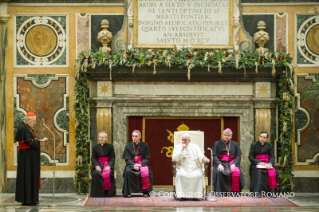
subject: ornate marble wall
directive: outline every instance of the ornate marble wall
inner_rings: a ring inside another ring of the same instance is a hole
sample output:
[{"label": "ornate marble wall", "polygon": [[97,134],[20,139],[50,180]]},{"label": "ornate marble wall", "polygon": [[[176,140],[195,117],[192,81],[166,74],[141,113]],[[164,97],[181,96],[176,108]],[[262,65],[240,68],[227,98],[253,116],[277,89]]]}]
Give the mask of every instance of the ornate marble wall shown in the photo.
[{"label": "ornate marble wall", "polygon": [[295,152],[296,158],[295,165],[317,165],[319,168],[319,146],[317,140],[319,136],[319,122],[318,124],[319,116],[318,112],[319,108],[319,102],[316,100],[302,100],[301,97],[302,94],[309,89],[314,81],[319,80],[319,74],[312,75],[308,74],[303,75],[297,75],[296,102],[296,114],[295,118],[296,128],[296,139]]},{"label": "ornate marble wall", "polygon": [[[102,0],[11,0],[7,10],[10,17],[7,24],[0,23],[0,37],[6,37],[5,32],[7,28],[7,47],[10,51],[6,53],[6,72],[7,76],[3,75],[4,71],[3,54],[0,54],[1,80],[6,79],[7,92],[6,97],[3,89],[0,97],[6,99],[0,109],[6,111],[6,123],[1,125],[1,138],[7,137],[8,145],[1,143],[1,158],[6,157],[3,153],[7,151],[8,157],[6,158],[10,189],[13,189],[16,166],[14,164],[14,150],[13,139],[15,122],[20,121],[21,113],[30,108],[48,107],[47,103],[58,102],[54,109],[61,108],[68,101],[70,106],[69,119],[65,119],[66,115],[61,112],[59,116],[53,116],[53,110],[37,111],[41,116],[47,116],[46,120],[59,136],[57,176],[60,180],[58,184],[60,191],[72,191],[73,184],[62,182],[72,182],[75,161],[73,148],[68,149],[62,145],[67,144],[71,147],[75,145],[74,134],[73,89],[75,60],[79,52],[83,50],[98,49],[100,45],[96,40],[96,33],[100,30],[99,25],[101,20],[105,18],[110,21],[110,30],[114,36],[111,47],[115,50],[133,45],[130,42],[133,35],[132,27],[128,27],[133,18],[132,9],[132,0],[111,0],[106,3]],[[165,98],[146,98],[132,96],[120,97],[121,92],[113,97],[103,97],[95,99],[91,106],[91,140],[96,142],[97,124],[97,111],[104,108],[106,102],[112,113],[113,141],[118,155],[120,155],[126,141],[126,116],[134,115],[170,116],[174,112],[179,115],[188,116],[240,116],[240,136],[242,148],[247,148],[249,142],[254,141],[254,111],[258,109],[269,108],[271,116],[271,139],[276,145],[276,109],[273,104],[273,97],[263,97],[263,100],[241,97],[235,99],[201,98],[192,97],[186,104],[190,112],[178,106],[186,101],[181,99]],[[240,43],[240,49],[254,49],[253,34],[257,30],[253,20],[257,18],[263,19],[266,23],[267,31],[271,36],[268,49],[279,50],[286,48],[290,54],[295,55],[295,62],[299,64],[298,73],[318,73],[318,57],[316,36],[318,25],[316,11],[319,11],[317,0],[302,1],[314,4],[291,3],[299,1],[285,0],[268,2],[263,0],[241,0],[241,4],[236,0],[236,4],[244,16],[240,18],[243,27],[234,38],[236,43]],[[301,137],[299,149],[300,162],[311,160],[305,170],[318,164],[318,157],[309,158],[305,152],[309,151],[304,145],[310,142],[306,131],[316,129],[312,107],[315,103],[309,103],[309,108],[301,103],[301,107],[309,109],[310,118],[297,109],[297,128],[302,130],[309,121],[309,127],[300,132]],[[56,77],[60,79],[53,82],[66,87],[69,91],[70,100],[57,96],[47,89],[35,86],[33,82],[26,80],[29,76],[39,85],[45,81],[44,77]],[[34,101],[40,103],[17,108],[18,102],[14,93],[26,96],[27,90],[13,88],[20,83],[39,95]],[[52,155],[52,147],[50,143],[49,148],[43,159],[43,163],[49,165],[41,167],[45,182],[50,182],[52,167],[49,162]],[[121,175],[124,165],[119,156],[117,160],[118,180],[118,189],[122,182]],[[309,86],[311,80],[306,79],[302,75],[298,85],[301,93]],[[243,155],[243,165],[248,166],[247,155]],[[58,75],[69,75],[63,83]],[[294,176],[299,176],[300,182],[304,182],[304,175],[300,173]],[[6,43],[0,43],[2,53],[6,48]],[[61,129],[69,132],[69,136],[64,137]],[[245,179],[249,179],[246,167],[244,168]],[[316,171],[308,175],[316,178]],[[317,154],[313,150],[309,150],[311,154]],[[43,191],[51,191],[45,187]],[[3,129],[6,125],[11,127]],[[289,1],[289,6],[284,4]],[[303,29],[307,34],[302,34]],[[203,106],[199,105],[199,99]],[[251,92],[255,95],[256,90]]]},{"label": "ornate marble wall", "polygon": [[101,30],[101,21],[106,18],[109,22],[109,26],[108,30],[112,33],[113,37],[112,41],[109,45],[113,51],[117,51],[121,49],[127,49],[125,29],[126,21],[126,16],[121,14],[103,14],[82,13],[76,14],[77,34],[77,54],[83,51],[87,51],[91,50],[97,52],[102,45],[98,40],[97,35]]},{"label": "ornate marble wall", "polygon": [[241,20],[242,26],[240,48],[242,50],[253,50],[259,47],[254,41],[253,36],[254,38],[254,33],[258,31],[257,26],[258,21],[263,21],[266,23],[266,27],[265,31],[269,34],[269,40],[264,47],[267,48],[271,51],[280,51],[287,48],[288,43],[287,36],[287,13],[280,13],[254,14],[244,13]]},{"label": "ornate marble wall", "polygon": [[15,44],[15,58],[14,65],[17,67],[23,67],[36,66],[45,67],[49,66],[58,67],[68,66],[68,25],[67,27],[68,22],[67,15],[51,15],[41,14],[41,16],[35,16],[15,14],[14,18],[15,20],[15,32],[14,36]]},{"label": "ornate marble wall", "polygon": [[7,141],[5,148],[8,156],[5,161],[8,167],[2,165],[7,171],[8,192],[14,192],[16,172],[16,166],[15,162],[17,147],[14,143],[14,126],[21,121],[22,114],[31,109],[38,114],[38,122],[36,131],[40,137],[45,135],[49,140],[42,152],[41,162],[42,192],[51,192],[52,186],[52,157],[53,151],[52,136],[41,124],[43,118],[50,129],[56,134],[56,158],[57,162],[56,171],[56,192],[73,192],[73,181],[75,161],[75,148],[74,129],[75,121],[73,108],[74,84],[74,68],[79,50],[91,50],[91,39],[96,37],[94,30],[102,30],[97,26],[101,23],[91,17],[104,17],[113,16],[109,19],[113,25],[120,28],[113,32],[113,36],[117,35],[118,40],[125,40],[120,32],[124,23],[124,1],[101,1],[97,0],[93,2],[87,1],[67,1],[46,1],[30,0],[26,1],[14,0],[9,2],[7,10],[9,16],[8,25],[8,51],[6,55],[7,73],[6,83],[7,89],[6,101],[2,101],[6,106],[6,124],[11,127],[6,129]]},{"label": "ornate marble wall", "polygon": [[[15,96],[14,103],[14,132],[15,132],[26,112],[33,111],[37,116],[37,123],[35,127],[35,133],[40,138],[47,137],[46,145],[41,148],[41,165],[44,166],[52,165],[54,160],[54,139],[55,141],[55,155],[56,163],[60,165],[65,165],[69,164],[69,115],[69,84],[68,75],[15,75],[15,81],[14,92]],[[14,154],[14,165],[17,165],[17,143],[15,143]],[[43,120],[50,130],[54,133],[55,137],[43,126]],[[31,95],[34,98],[30,98]]]},{"label": "ornate marble wall", "polygon": [[[256,0],[241,0],[242,10],[242,15],[266,15],[275,14],[275,46],[278,51],[286,46],[287,52],[294,56],[294,63],[298,64],[298,68],[295,74],[299,77],[296,78],[297,86],[295,91],[296,99],[296,128],[294,149],[295,159],[294,171],[295,181],[295,191],[300,192],[319,192],[318,179],[319,174],[318,167],[317,156],[318,143],[312,142],[319,139],[318,135],[313,131],[317,129],[315,112],[317,107],[317,102],[310,102],[306,103],[299,100],[299,92],[303,92],[308,89],[313,80],[305,76],[319,73],[318,62],[313,60],[319,57],[316,51],[310,45],[316,44],[316,39],[310,36],[315,35],[318,24],[317,20],[319,8],[318,1],[314,0],[296,1],[298,0],[278,0],[274,1]],[[241,35],[243,47],[250,47],[249,42],[253,37],[242,30]],[[276,120],[276,116],[272,116],[272,123]],[[245,29],[250,26],[244,25]],[[309,148],[312,144],[313,148]]]},{"label": "ornate marble wall", "polygon": [[319,133],[318,135],[319,129],[318,121],[319,119],[318,114],[319,106],[318,101],[314,100],[303,100],[300,98],[303,93],[304,92],[309,89],[312,83],[319,80],[319,74],[300,74],[296,76],[297,80],[296,95],[295,101],[296,105],[295,122],[296,123],[295,130],[295,144],[294,148],[295,162],[296,166],[294,171],[296,188],[295,189],[296,192],[319,192],[319,181],[318,177],[319,161],[319,148],[318,143]]},{"label": "ornate marble wall", "polygon": [[303,66],[319,66],[319,15],[307,14],[296,14],[296,22],[297,22],[296,26],[295,49],[295,57],[298,65]]}]

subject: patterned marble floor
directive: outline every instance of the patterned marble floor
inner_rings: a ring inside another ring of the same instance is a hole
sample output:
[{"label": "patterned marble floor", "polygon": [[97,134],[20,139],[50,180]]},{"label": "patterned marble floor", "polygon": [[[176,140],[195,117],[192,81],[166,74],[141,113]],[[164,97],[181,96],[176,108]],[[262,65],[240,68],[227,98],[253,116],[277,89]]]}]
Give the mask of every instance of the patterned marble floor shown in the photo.
[{"label": "patterned marble floor", "polygon": [[0,211],[9,212],[44,212],[61,211],[66,212],[81,211],[90,212],[101,211],[105,212],[110,211],[132,211],[153,212],[157,211],[180,212],[192,212],[190,211],[199,212],[218,212],[222,211],[233,212],[249,212],[253,211],[268,212],[284,212],[295,211],[297,210],[301,212],[306,211],[312,212],[313,211],[319,211],[319,193],[296,193],[295,197],[290,199],[301,207],[295,208],[267,208],[263,207],[245,208],[236,207],[230,208],[199,208],[201,207],[191,208],[190,207],[184,208],[165,207],[157,208],[147,208],[117,207],[82,207],[83,204],[86,198],[86,195],[66,194],[56,194],[54,199],[54,203],[52,206],[52,194],[40,194],[40,205],[32,207],[22,206],[14,201],[14,194],[0,193]]}]

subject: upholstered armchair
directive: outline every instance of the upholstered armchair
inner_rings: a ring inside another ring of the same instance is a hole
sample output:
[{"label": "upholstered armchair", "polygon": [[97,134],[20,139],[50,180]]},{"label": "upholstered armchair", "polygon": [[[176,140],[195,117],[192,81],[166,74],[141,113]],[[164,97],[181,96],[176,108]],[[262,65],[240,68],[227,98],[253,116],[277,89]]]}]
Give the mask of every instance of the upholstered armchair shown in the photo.
[{"label": "upholstered armchair", "polygon": [[[175,147],[175,146],[182,143],[182,135],[186,133],[190,135],[191,139],[191,143],[196,144],[199,146],[203,153],[204,153],[204,132],[200,131],[175,131],[174,134],[174,149]],[[208,177],[207,173],[208,167],[206,163],[204,165],[205,170],[203,174],[204,175],[205,183],[205,187],[203,190],[203,197],[206,201],[207,197],[208,183]],[[172,162],[173,164],[173,187],[174,197],[175,201],[177,197],[176,194],[175,182],[176,176],[176,169],[177,167],[176,162]]]}]

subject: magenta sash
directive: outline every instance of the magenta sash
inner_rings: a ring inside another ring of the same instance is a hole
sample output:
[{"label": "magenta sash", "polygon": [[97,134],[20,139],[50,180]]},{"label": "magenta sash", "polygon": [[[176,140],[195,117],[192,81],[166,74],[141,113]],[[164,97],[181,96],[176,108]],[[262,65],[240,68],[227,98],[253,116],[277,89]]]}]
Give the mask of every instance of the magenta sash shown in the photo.
[{"label": "magenta sash", "polygon": [[109,156],[99,156],[97,160],[100,163],[104,163],[104,166],[102,170],[102,177],[104,182],[103,185],[103,190],[110,190],[111,188],[111,182],[110,175],[111,169],[110,169],[107,171],[105,171],[105,168],[108,166],[110,158]]},{"label": "magenta sash", "polygon": [[[240,171],[238,167],[236,165],[235,167],[231,173],[232,175],[232,191],[235,192],[239,192],[240,190]],[[218,158],[221,160],[226,161],[230,161],[230,165],[232,165],[235,157],[228,156],[228,155],[224,153],[221,157]]]},{"label": "magenta sash", "polygon": [[[141,172],[142,182],[142,189],[146,189],[149,188],[150,184],[149,179],[149,171],[148,166],[141,166],[140,168]],[[142,161],[142,157],[140,156],[134,156],[134,160],[132,161],[135,163],[139,163],[139,165]]]},{"label": "magenta sash", "polygon": [[[277,188],[276,173],[276,172],[274,168],[270,169],[267,169],[268,175],[268,177],[269,189],[276,188]],[[268,163],[269,161],[269,155],[267,154],[260,154],[255,156],[256,159],[262,162]]]}]

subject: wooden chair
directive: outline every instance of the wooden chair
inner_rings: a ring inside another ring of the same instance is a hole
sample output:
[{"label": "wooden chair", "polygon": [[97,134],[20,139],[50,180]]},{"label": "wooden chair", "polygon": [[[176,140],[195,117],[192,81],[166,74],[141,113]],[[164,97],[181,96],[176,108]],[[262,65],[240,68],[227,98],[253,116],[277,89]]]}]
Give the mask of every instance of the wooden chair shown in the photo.
[{"label": "wooden chair", "polygon": [[[197,144],[203,153],[204,153],[204,132],[200,131],[175,131],[174,134],[174,149],[175,147],[175,146],[182,143],[182,135],[186,133],[190,135],[191,139],[191,143],[196,144]],[[205,170],[203,174],[204,176],[205,183],[205,187],[203,190],[203,197],[206,201],[207,200],[208,182],[208,177],[207,173],[208,167],[206,163],[204,165]],[[176,174],[176,169],[177,167],[176,162],[173,162],[173,187],[174,197],[175,201],[177,199],[176,192],[175,184]]]}]

